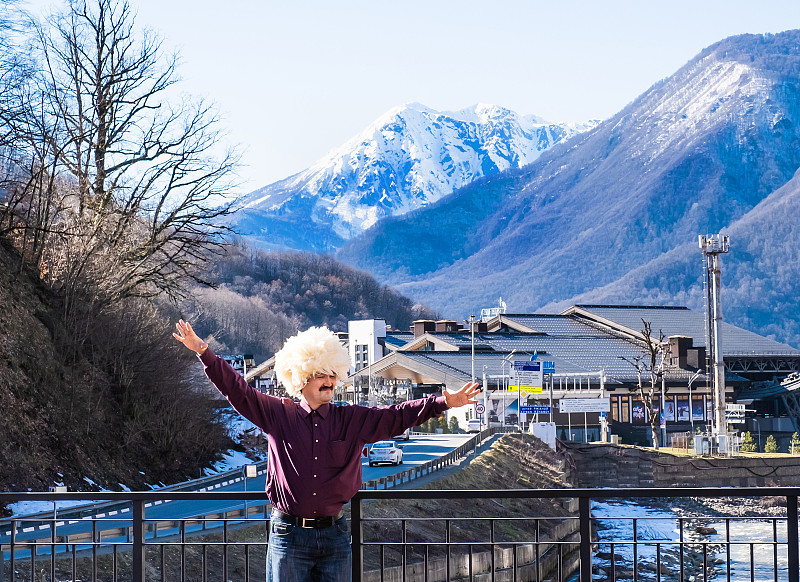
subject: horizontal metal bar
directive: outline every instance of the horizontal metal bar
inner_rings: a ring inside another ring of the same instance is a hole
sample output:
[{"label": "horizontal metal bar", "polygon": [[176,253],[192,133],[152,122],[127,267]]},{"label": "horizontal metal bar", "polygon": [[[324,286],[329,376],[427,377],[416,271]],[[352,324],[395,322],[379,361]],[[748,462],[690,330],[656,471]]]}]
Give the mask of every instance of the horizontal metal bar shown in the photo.
[{"label": "horizontal metal bar", "polygon": [[[602,499],[628,498],[701,497],[707,498],[730,497],[800,496],[800,487],[677,487],[669,488],[590,489],[586,488],[564,489],[439,490],[361,490],[355,494],[364,499],[380,499],[384,498],[401,499],[534,498],[579,498]],[[0,503],[12,503],[20,501],[57,501],[76,500],[97,501],[101,500],[130,501],[142,500],[150,501],[221,500],[225,499],[244,500],[265,500],[264,492],[216,492],[209,492],[97,492],[0,492]]]}]

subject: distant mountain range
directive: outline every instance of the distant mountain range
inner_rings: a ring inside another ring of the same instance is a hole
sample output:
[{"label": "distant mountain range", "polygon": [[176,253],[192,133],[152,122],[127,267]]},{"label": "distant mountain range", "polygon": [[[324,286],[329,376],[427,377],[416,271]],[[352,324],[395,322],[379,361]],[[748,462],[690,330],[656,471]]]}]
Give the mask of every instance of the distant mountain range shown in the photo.
[{"label": "distant mountain range", "polygon": [[334,250],[386,217],[398,216],[433,203],[478,178],[523,166],[537,159],[542,152],[597,123],[592,121],[581,125],[548,123],[533,116],[522,117],[507,108],[483,104],[456,112],[439,112],[419,104],[409,104],[388,112],[360,134],[326,156],[309,169],[251,193],[243,201],[243,209],[235,215],[235,228],[253,244],[261,247],[325,252]]},{"label": "distant mountain range", "polygon": [[240,232],[259,246],[334,252],[337,258],[363,269],[450,318],[459,319],[495,304],[501,295],[512,312],[555,311],[573,303],[631,303],[676,304],[703,309],[702,257],[697,242],[698,234],[729,233],[731,252],[723,257],[723,316],[729,322],[800,347],[800,178],[794,177],[800,166],[800,30],[773,35],[740,35],[712,45],[668,78],[657,83],[611,119],[578,127],[547,124],[497,107],[481,106],[456,113],[439,113],[419,105],[409,105],[386,114],[371,127],[308,170],[251,194],[237,219]]},{"label": "distant mountain range", "polygon": [[697,244],[697,234],[730,233],[732,251],[723,257],[723,315],[726,320],[796,346],[800,345],[800,215],[797,171],[800,166],[800,30],[773,35],[744,35],[726,39],[708,48],[667,79],[656,84],[612,118],[553,147],[527,166],[480,178],[426,208],[384,220],[342,248],[337,256],[451,317],[461,318],[505,298],[510,311],[556,310],[570,303],[583,302],[680,304],[703,309],[702,256]]}]

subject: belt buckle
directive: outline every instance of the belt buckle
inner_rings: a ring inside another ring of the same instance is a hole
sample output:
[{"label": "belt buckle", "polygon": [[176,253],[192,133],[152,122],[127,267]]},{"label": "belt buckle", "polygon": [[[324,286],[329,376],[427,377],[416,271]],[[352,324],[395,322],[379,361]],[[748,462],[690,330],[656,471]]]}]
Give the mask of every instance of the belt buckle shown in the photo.
[{"label": "belt buckle", "polygon": [[[313,529],[314,527],[313,523],[316,521],[316,518],[302,518],[301,527],[307,529]],[[310,522],[313,524],[311,525],[306,525],[306,522]]]}]

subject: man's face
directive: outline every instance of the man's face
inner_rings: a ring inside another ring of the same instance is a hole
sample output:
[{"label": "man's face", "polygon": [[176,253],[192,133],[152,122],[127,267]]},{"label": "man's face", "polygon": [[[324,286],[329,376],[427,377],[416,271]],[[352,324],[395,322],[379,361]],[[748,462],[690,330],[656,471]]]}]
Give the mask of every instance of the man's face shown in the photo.
[{"label": "man's face", "polygon": [[330,374],[318,373],[311,377],[304,386],[301,391],[304,398],[311,408],[315,409],[322,405],[331,401],[334,395],[334,388],[336,384],[336,376]]}]

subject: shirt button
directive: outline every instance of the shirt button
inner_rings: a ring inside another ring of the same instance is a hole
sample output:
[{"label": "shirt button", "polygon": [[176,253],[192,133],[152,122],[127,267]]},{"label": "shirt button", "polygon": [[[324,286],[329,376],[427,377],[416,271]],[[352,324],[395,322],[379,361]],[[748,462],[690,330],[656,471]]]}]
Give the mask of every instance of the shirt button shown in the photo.
[{"label": "shirt button", "polygon": [[320,442],[317,440],[319,439],[315,440],[316,443]]},{"label": "shirt button", "polygon": [[314,460],[317,460],[318,458],[319,457],[314,457]]},{"label": "shirt button", "polygon": [[318,478],[317,477],[316,473],[315,475],[313,475],[314,478]]},{"label": "shirt button", "polygon": [[318,494],[314,493],[311,495],[315,496]]}]

